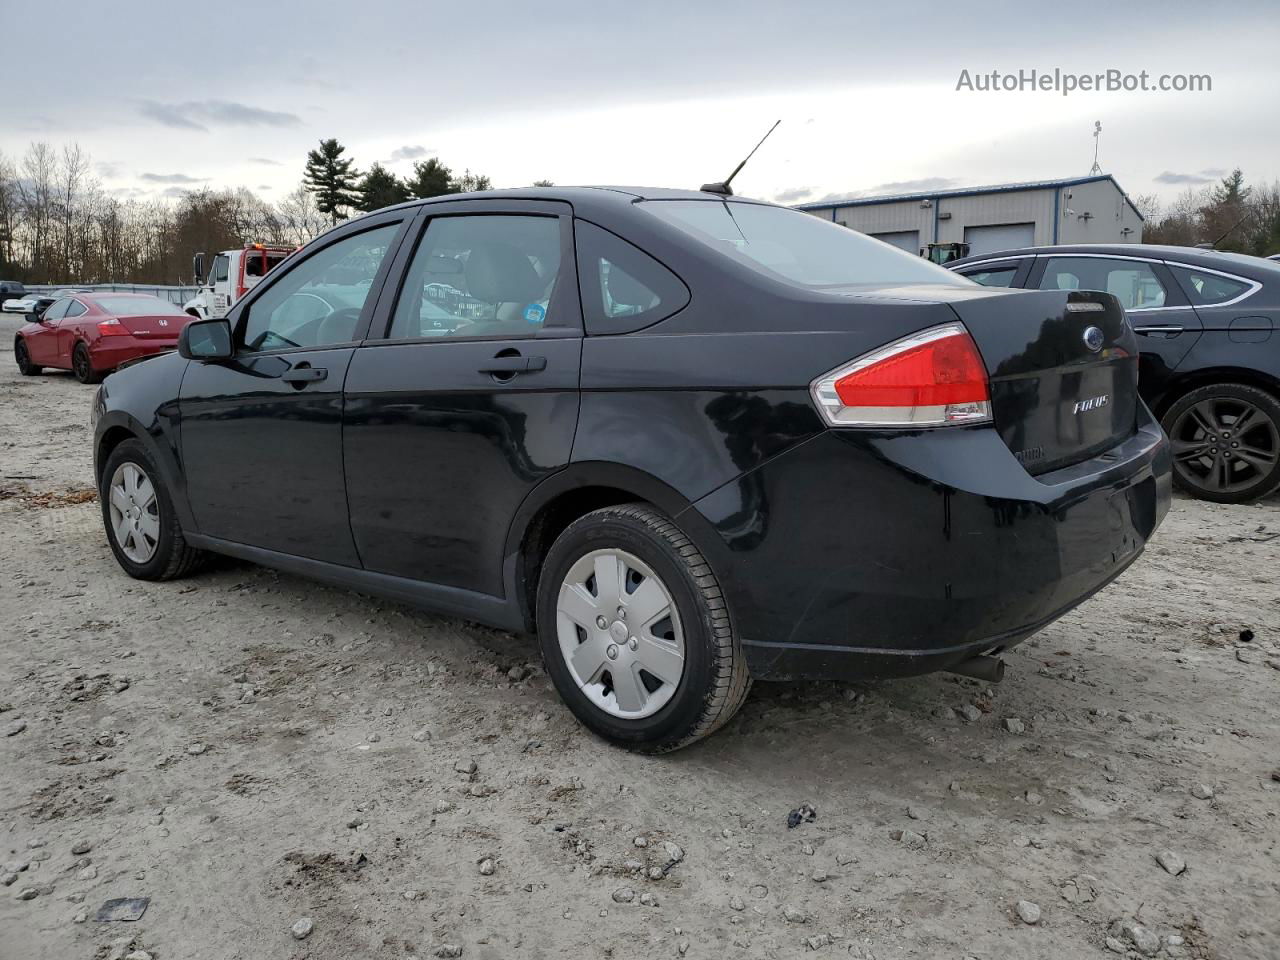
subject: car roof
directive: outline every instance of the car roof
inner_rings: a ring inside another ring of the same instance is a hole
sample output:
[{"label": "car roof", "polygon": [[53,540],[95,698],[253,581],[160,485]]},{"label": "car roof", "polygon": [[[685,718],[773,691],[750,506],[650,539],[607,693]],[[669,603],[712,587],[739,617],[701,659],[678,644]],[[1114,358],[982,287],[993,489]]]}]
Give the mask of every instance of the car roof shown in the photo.
[{"label": "car roof", "polygon": [[1091,254],[1100,254],[1174,261],[1239,274],[1259,280],[1280,280],[1275,264],[1264,258],[1231,252],[1184,246],[1148,244],[1065,244],[1019,248],[973,255],[949,262],[945,266],[949,269],[982,262],[1019,257],[1046,255],[1063,256]]},{"label": "car roof", "polygon": [[468,193],[447,194],[429,198],[412,200],[372,212],[381,213],[387,210],[411,208],[437,203],[478,200],[513,199],[592,203],[607,202],[612,199],[625,205],[640,200],[691,200],[714,201],[731,200],[737,202],[776,206],[765,201],[735,195],[728,197],[699,190],[630,186],[588,185],[582,186],[512,188]]}]

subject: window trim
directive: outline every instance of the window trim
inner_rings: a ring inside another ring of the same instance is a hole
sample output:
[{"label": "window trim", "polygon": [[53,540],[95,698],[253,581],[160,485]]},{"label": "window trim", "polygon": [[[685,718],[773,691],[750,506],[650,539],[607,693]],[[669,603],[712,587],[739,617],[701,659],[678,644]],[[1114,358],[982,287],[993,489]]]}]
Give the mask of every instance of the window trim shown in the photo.
[{"label": "window trim", "polygon": [[[1251,289],[1235,299],[1212,305],[1204,305],[1206,309],[1212,307],[1232,306],[1243,301],[1261,289],[1263,285],[1260,281],[1223,271],[1197,265],[1178,260],[1108,253],[1049,253],[1013,254],[968,262],[960,265],[967,268],[1000,261],[1030,259],[1044,262],[1045,267],[1050,259],[1068,257],[1141,261],[1170,267],[1174,266],[1211,273],[1249,284]],[[1175,310],[1194,309],[1177,280],[1169,271],[1177,292],[1189,301],[1185,304],[1128,310],[1127,313],[1139,313],[1158,310]]]},{"label": "window trim", "polygon": [[[72,316],[64,313],[62,319],[78,319],[84,316],[90,312],[90,307],[82,301],[75,297],[70,297],[71,303],[81,308],[81,312]],[[69,305],[68,310],[72,309]]]},{"label": "window trim", "polygon": [[1164,261],[1165,265],[1170,268],[1170,272],[1178,286],[1182,288],[1182,282],[1172,270],[1176,268],[1192,272],[1206,273],[1245,284],[1247,289],[1232,299],[1213,303],[1195,304],[1189,292],[1182,289],[1183,294],[1192,306],[1207,309],[1212,309],[1230,306],[1241,302],[1251,296],[1262,288],[1263,284],[1259,281],[1229,273],[1205,267],[1196,266],[1179,261]]},{"label": "window trim", "polygon": [[[350,221],[322,234],[279,266],[269,271],[225,316],[232,328],[232,340],[236,356],[254,357],[284,355],[357,346],[369,335],[370,326],[393,264],[397,259],[416,214],[413,210],[399,209],[395,212],[375,217],[363,217]],[[243,349],[243,336],[249,315],[255,303],[277,283],[324,250],[361,234],[397,224],[400,228],[392,238],[365,300],[351,340],[316,346],[286,347],[272,350],[248,351]]]},{"label": "window trim", "polygon": [[[541,339],[580,338],[584,335],[572,230],[573,208],[565,201],[477,199],[479,200],[426,202],[422,205],[408,235],[402,240],[392,281],[385,285],[371,325],[361,345],[365,347],[386,345],[483,342],[534,341]],[[414,259],[433,219],[473,216],[536,216],[556,218],[559,224],[561,247],[560,273],[548,312],[548,316],[566,321],[543,327],[528,335],[489,335],[434,337],[390,337],[397,308]]]}]

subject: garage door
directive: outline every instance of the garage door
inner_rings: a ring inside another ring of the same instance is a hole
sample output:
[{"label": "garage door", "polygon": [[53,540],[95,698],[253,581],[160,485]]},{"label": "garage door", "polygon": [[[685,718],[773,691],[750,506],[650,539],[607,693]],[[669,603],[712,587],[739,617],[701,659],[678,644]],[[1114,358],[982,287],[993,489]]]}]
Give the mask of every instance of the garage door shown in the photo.
[{"label": "garage door", "polygon": [[900,231],[896,232],[871,233],[870,236],[918,256],[920,252],[919,237],[919,231]]},{"label": "garage door", "polygon": [[1020,223],[966,227],[964,233],[965,242],[970,245],[969,255],[990,253],[1031,246],[1033,245],[1034,223]]}]

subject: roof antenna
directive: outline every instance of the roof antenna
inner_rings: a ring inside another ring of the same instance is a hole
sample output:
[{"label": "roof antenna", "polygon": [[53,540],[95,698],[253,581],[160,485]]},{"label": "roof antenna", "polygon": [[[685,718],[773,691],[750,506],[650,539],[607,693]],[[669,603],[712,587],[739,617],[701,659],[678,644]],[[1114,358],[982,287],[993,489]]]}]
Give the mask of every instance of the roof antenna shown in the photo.
[{"label": "roof antenna", "polygon": [[1197,243],[1196,247],[1202,249],[1216,250],[1219,245],[1249,218],[1251,214],[1247,212],[1242,217],[1233,224],[1230,228],[1211,243]]},{"label": "roof antenna", "polygon": [[725,181],[705,184],[700,189],[701,191],[725,196],[732,196],[733,192],[730,186],[731,182],[759,148],[768,138],[780,123],[780,118],[745,158],[738,165]]}]

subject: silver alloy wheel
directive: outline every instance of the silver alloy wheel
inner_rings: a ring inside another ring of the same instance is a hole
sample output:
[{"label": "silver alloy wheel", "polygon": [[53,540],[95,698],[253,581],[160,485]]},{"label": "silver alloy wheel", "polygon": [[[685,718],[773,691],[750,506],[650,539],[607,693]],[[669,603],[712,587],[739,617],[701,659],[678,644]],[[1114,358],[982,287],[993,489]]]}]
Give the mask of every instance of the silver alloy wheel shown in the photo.
[{"label": "silver alloy wheel", "polygon": [[118,547],[133,563],[144,564],[150,561],[157,551],[160,534],[159,507],[155,487],[145,472],[135,462],[126,462],[119,465],[111,478],[109,489],[109,511],[112,529]]},{"label": "silver alloy wheel", "polygon": [[679,614],[670,592],[650,567],[634,555],[618,549],[592,551],[579,559],[570,569],[560,588],[557,604],[557,634],[561,653],[574,682],[596,706],[613,716],[624,719],[640,719],[653,715],[668,703],[677,690],[684,671],[686,649]]}]

